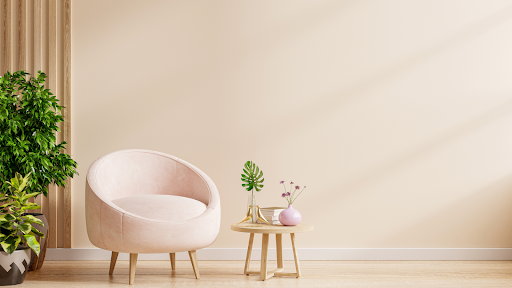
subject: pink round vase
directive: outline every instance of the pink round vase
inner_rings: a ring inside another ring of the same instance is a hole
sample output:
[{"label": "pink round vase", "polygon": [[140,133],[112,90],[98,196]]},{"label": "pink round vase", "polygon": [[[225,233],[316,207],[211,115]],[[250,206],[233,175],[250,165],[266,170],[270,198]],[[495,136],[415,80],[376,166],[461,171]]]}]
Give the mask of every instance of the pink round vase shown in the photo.
[{"label": "pink round vase", "polygon": [[300,223],[302,219],[301,213],[293,208],[291,204],[289,204],[287,209],[283,210],[279,215],[279,220],[282,225],[287,226],[294,226]]}]

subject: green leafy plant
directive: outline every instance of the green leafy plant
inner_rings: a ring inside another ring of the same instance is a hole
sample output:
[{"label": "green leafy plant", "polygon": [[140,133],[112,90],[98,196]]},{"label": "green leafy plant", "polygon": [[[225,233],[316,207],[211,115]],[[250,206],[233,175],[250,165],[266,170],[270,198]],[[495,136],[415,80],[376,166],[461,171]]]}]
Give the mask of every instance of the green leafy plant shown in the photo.
[{"label": "green leafy plant", "polygon": [[58,105],[58,100],[44,85],[46,75],[40,71],[36,77],[29,77],[25,70],[12,73],[8,72],[0,77],[0,191],[10,191],[6,181],[17,172],[24,174],[33,173],[28,188],[28,193],[40,192],[46,196],[48,192],[48,184],[55,184],[63,187],[67,178],[77,174],[76,168],[77,164],[70,156],[64,153],[66,142],[56,143],[55,133],[59,131],[58,124],[64,120],[60,110],[65,107]]},{"label": "green leafy plant", "polygon": [[264,183],[263,172],[251,161],[247,161],[244,166],[242,177],[241,180],[246,183],[241,184],[247,191],[251,191],[254,196],[254,191],[255,189],[258,193],[263,187],[263,181]]},{"label": "green leafy plant", "polygon": [[39,192],[27,194],[25,190],[30,185],[30,173],[24,177],[20,174],[16,173],[15,177],[5,183],[9,186],[9,194],[5,193],[0,195],[0,201],[6,204],[0,205],[0,210],[3,214],[0,217],[0,244],[5,252],[12,254],[17,248],[20,243],[29,246],[39,257],[40,249],[40,245],[35,237],[36,235],[44,238],[44,234],[31,225],[34,223],[44,226],[42,221],[31,215],[24,215],[26,210],[42,208],[35,203],[29,202],[29,198],[37,196]]}]

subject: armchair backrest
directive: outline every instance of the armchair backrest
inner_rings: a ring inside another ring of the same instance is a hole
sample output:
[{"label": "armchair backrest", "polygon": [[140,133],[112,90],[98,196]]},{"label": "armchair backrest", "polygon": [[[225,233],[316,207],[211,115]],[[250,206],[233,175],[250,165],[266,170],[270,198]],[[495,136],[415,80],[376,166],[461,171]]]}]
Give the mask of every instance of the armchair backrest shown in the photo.
[{"label": "armchair backrest", "polygon": [[211,195],[218,192],[210,189],[211,185],[215,187],[212,181],[201,171],[192,165],[184,161],[173,156],[158,152],[146,150],[121,150],[106,155],[96,160],[90,168],[88,178],[90,179],[95,178],[98,187],[106,198],[110,200],[129,196],[155,194],[158,195],[172,195],[188,197],[202,202],[208,206],[213,198],[218,198],[218,195]]}]

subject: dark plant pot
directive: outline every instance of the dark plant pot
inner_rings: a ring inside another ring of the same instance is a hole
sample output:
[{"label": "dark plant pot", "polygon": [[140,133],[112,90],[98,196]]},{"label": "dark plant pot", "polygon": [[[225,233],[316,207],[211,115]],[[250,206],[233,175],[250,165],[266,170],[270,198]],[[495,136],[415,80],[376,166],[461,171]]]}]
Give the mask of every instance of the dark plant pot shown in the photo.
[{"label": "dark plant pot", "polygon": [[20,284],[24,282],[27,272],[29,268],[30,257],[30,253],[31,249],[29,247],[19,246],[12,254],[8,254],[2,250],[0,253],[0,286],[4,286]]},{"label": "dark plant pot", "polygon": [[48,236],[48,231],[49,229],[47,220],[44,214],[38,213],[25,213],[31,215],[41,220],[44,224],[44,226],[34,223],[32,224],[34,228],[43,233],[45,237],[41,239],[40,237],[36,236],[37,240],[39,243],[41,248],[39,258],[34,251],[30,250],[31,256],[31,265],[29,270],[33,271],[41,268],[44,262],[45,256],[47,250]]}]

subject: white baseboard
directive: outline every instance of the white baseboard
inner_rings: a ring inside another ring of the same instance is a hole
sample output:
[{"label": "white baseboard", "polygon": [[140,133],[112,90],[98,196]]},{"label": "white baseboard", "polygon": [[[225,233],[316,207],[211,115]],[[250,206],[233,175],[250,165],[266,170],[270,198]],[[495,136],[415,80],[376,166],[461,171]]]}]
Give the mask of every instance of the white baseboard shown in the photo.
[{"label": "white baseboard", "polygon": [[[512,248],[298,248],[299,260],[512,260]],[[46,260],[61,260],[65,261],[80,260],[110,260],[111,255],[110,251],[94,248],[49,248],[46,255]],[[198,260],[245,260],[247,248],[205,248],[197,251]],[[169,254],[139,254],[138,260],[169,260]],[[293,260],[292,248],[283,248],[283,260]],[[260,260],[261,252],[261,248],[253,248],[251,260]],[[176,260],[189,260],[187,252],[180,252],[176,254]],[[276,248],[269,248],[269,260],[276,260]],[[128,260],[128,253],[120,253],[118,260]]]}]

